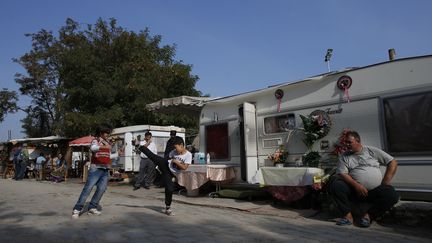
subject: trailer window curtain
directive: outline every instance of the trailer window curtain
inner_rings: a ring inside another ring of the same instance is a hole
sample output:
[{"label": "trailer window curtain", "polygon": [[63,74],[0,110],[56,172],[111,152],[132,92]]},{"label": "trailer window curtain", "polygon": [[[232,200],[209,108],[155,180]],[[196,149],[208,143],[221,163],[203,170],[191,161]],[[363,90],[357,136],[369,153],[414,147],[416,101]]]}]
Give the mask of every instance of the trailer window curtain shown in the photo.
[{"label": "trailer window curtain", "polygon": [[286,115],[282,115],[269,117],[264,118],[264,124],[265,132],[266,134],[286,132],[295,128],[295,115],[293,114],[284,114]]},{"label": "trailer window curtain", "polygon": [[214,159],[217,160],[229,159],[229,145],[228,126],[227,122],[222,124],[210,125],[206,126],[205,130],[206,134],[206,143],[207,153],[209,153],[212,160]]},{"label": "trailer window curtain", "polygon": [[426,93],[414,94],[383,99],[384,115],[384,120],[386,132],[387,151],[391,153],[404,153],[409,154],[411,153],[432,154],[432,143],[429,142],[432,135],[432,92],[428,92]]}]

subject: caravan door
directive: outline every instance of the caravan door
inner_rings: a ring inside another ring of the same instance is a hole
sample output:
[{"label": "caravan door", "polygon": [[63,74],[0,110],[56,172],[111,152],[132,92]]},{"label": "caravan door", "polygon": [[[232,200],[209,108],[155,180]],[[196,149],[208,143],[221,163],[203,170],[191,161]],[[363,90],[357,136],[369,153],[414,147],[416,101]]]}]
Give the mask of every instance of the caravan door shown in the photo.
[{"label": "caravan door", "polygon": [[241,146],[241,174],[242,179],[248,181],[246,182],[252,183],[252,177],[254,177],[258,168],[257,142],[256,119],[256,114],[255,105],[250,103],[245,102],[242,107],[239,111],[240,118]]},{"label": "caravan door", "polygon": [[120,163],[123,163],[125,172],[130,172],[139,171],[139,159],[137,163],[137,157],[134,151],[133,152],[134,146],[132,146],[131,142],[133,138],[132,133],[128,132],[124,135],[125,146],[124,151],[124,156],[120,158]]}]

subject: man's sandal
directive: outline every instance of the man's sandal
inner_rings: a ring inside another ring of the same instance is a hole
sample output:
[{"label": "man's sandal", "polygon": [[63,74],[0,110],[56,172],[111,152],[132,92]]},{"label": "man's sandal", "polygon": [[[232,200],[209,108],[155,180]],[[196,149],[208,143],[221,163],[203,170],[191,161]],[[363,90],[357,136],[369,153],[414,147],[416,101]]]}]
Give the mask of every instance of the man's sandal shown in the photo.
[{"label": "man's sandal", "polygon": [[343,226],[353,225],[352,224],[352,223],[349,219],[345,218],[340,218],[340,219],[336,221],[336,225]]},{"label": "man's sandal", "polygon": [[369,219],[367,218],[361,218],[359,222],[359,226],[365,228],[370,227],[371,224]]}]

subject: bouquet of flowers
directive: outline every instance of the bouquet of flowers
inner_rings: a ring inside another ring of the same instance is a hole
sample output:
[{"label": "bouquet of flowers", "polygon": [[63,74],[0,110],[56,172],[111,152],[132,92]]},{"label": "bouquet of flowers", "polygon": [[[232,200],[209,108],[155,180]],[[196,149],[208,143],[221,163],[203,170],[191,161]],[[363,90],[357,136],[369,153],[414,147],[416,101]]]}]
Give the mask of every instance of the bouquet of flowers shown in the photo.
[{"label": "bouquet of flowers", "polygon": [[340,135],[337,142],[334,144],[334,148],[331,154],[338,156],[348,150],[345,144],[346,135],[348,131],[350,131],[349,129],[345,128]]},{"label": "bouquet of flowers", "polygon": [[268,158],[275,164],[280,163],[284,163],[285,161],[285,152],[283,146],[281,145],[278,149],[277,148],[273,154],[268,155]]}]

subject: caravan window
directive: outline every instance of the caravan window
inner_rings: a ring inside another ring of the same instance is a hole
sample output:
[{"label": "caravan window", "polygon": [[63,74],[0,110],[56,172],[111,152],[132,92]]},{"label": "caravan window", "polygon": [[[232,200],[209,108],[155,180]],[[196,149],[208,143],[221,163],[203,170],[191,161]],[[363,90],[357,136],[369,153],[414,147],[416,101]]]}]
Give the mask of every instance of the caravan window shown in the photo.
[{"label": "caravan window", "polygon": [[264,118],[264,123],[265,133],[267,133],[265,134],[286,132],[295,128],[295,115],[293,114],[284,114],[286,115],[281,115],[277,116],[269,117]]},{"label": "caravan window", "polygon": [[432,154],[432,143],[428,142],[432,136],[432,92],[427,92],[387,98],[383,99],[384,118],[384,122],[386,134],[386,141],[387,151],[391,153],[401,153]]},{"label": "caravan window", "polygon": [[205,130],[206,134],[206,145],[207,151],[205,152],[210,153],[211,159],[221,160],[222,159],[229,159],[229,145],[228,126],[227,122],[222,124],[210,125],[206,126]]}]

